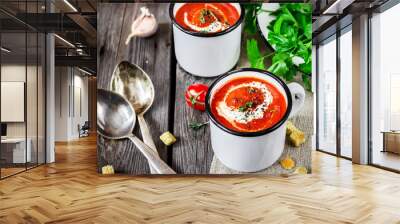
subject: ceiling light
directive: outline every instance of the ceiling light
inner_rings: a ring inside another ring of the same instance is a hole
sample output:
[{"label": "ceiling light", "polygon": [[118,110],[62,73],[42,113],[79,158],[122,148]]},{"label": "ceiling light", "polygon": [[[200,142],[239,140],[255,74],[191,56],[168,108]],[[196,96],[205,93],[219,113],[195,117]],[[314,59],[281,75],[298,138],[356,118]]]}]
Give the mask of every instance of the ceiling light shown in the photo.
[{"label": "ceiling light", "polygon": [[73,48],[75,48],[75,45],[65,39],[60,36],[56,34],[53,35],[68,45]]},{"label": "ceiling light", "polygon": [[67,0],[63,0],[65,4],[67,4],[74,12],[78,12],[78,10]]},{"label": "ceiling light", "polygon": [[79,70],[84,73],[90,76],[94,75],[93,74],[88,72],[88,71],[85,70],[78,67],[78,71]]},{"label": "ceiling light", "polygon": [[1,47],[1,49],[0,47],[1,51],[3,51],[7,53],[10,53],[12,51],[4,47]]},{"label": "ceiling light", "polygon": [[322,14],[326,15],[327,14],[340,14],[344,12],[342,11],[346,8],[356,0],[337,0],[327,8],[324,10]]}]

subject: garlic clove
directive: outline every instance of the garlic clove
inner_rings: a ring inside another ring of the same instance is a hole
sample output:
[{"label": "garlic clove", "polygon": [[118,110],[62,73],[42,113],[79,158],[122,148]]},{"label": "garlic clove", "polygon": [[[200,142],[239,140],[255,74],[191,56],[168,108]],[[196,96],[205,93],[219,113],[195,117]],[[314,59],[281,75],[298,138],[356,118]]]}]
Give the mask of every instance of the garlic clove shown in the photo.
[{"label": "garlic clove", "polygon": [[128,44],[131,38],[135,36],[140,37],[149,37],[155,34],[158,28],[158,23],[155,17],[149,10],[147,7],[142,7],[141,9],[140,7],[141,13],[141,14],[136,18],[132,24],[131,28],[131,32],[128,37],[126,41],[126,44]]}]

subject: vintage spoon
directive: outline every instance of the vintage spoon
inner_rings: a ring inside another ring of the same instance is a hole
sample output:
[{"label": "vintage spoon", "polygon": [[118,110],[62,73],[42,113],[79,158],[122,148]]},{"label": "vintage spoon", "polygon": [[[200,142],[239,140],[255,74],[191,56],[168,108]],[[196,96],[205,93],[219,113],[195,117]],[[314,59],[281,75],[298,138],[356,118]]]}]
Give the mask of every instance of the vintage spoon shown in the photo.
[{"label": "vintage spoon", "polygon": [[[155,144],[151,136],[147,123],[144,118],[144,114],[151,106],[154,100],[155,93],[153,84],[150,78],[143,69],[136,65],[130,63],[126,61],[123,61],[118,64],[113,73],[110,84],[110,90],[118,93],[125,97],[131,104],[137,114],[138,120],[144,143],[148,145],[151,148],[158,154]],[[154,173],[156,171],[150,166],[151,173]]]},{"label": "vintage spoon", "polygon": [[136,120],[136,115],[134,110],[128,101],[122,96],[114,92],[102,89],[98,89],[97,94],[97,129],[99,134],[104,137],[110,139],[121,139],[128,138],[133,142],[146,158],[151,166],[153,167],[158,174],[176,174],[153,150],[134,135],[132,133]]}]

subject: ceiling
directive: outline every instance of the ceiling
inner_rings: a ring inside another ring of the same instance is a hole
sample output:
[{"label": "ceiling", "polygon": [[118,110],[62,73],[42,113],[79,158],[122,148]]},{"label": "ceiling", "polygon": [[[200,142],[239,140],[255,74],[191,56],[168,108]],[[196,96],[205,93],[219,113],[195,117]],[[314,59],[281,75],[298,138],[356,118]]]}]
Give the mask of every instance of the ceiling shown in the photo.
[{"label": "ceiling", "polygon": [[[2,33],[2,46],[12,50],[5,56],[10,59],[24,58],[27,54],[29,58],[36,57],[37,45],[36,35],[39,33],[49,32],[57,34],[55,42],[56,65],[71,66],[77,66],[87,70],[95,74],[97,65],[96,59],[97,13],[97,0],[48,0],[46,5],[46,0],[0,0],[0,21]],[[44,46],[40,43],[39,50]],[[6,54],[2,51],[2,55]]]},{"label": "ceiling", "polygon": [[330,36],[335,33],[339,30],[347,26],[352,23],[352,19],[362,14],[367,12],[372,11],[377,8],[389,1],[390,0],[312,0],[313,8],[313,42],[316,43]]},{"label": "ceiling", "polygon": [[[13,53],[8,54],[9,58],[21,56],[33,54],[36,50],[35,40],[31,44],[32,38],[29,34],[27,40],[27,50],[25,50],[25,31],[52,32],[56,33],[60,38],[55,38],[56,54],[56,64],[63,65],[79,66],[96,73],[97,62],[96,43],[97,29],[97,0],[47,0],[47,6],[44,0],[0,0],[0,20],[3,33],[2,40],[2,45],[13,49]],[[331,35],[341,26],[351,23],[353,17],[384,4],[387,0],[312,0],[313,8],[313,38],[314,44],[320,38]]]}]

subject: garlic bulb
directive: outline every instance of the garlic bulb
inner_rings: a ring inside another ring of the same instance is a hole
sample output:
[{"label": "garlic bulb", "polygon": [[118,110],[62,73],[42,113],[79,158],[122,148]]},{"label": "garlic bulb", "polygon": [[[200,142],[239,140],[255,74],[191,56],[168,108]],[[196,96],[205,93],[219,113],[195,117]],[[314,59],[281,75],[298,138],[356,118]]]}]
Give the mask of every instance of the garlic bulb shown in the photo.
[{"label": "garlic bulb", "polygon": [[147,7],[142,7],[140,8],[141,14],[134,21],[132,24],[131,28],[131,32],[128,37],[126,41],[126,44],[128,44],[131,38],[135,36],[140,37],[148,37],[152,35],[157,31],[158,25],[157,21],[155,17],[149,10]]}]

